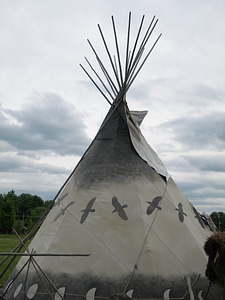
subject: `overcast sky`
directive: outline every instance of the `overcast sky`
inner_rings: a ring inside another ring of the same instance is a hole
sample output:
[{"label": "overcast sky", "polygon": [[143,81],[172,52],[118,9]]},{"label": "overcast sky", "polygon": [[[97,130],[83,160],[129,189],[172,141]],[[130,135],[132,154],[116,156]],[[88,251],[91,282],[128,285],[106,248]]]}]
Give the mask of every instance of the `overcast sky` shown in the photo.
[{"label": "overcast sky", "polygon": [[[132,12],[132,35],[134,40],[143,13],[146,27],[155,14],[159,21],[153,35],[163,34],[128,94],[127,101],[131,110],[149,110],[142,126],[142,131],[147,140],[163,161],[171,175],[183,192],[200,212],[225,211],[225,19],[225,0],[193,0],[110,0],[19,0],[0,0],[0,193],[6,193],[13,189],[18,196],[22,192],[40,195],[45,200],[53,199],[56,194],[75,166],[95,135],[110,106],[92,84],[80,67],[79,63],[85,64],[84,55],[93,63],[95,58],[87,42],[87,37],[104,57],[104,50],[97,25],[100,24],[109,44],[113,41],[112,35],[111,14],[115,19],[122,49],[126,37],[128,13]],[[154,43],[154,37],[149,43]]]}]

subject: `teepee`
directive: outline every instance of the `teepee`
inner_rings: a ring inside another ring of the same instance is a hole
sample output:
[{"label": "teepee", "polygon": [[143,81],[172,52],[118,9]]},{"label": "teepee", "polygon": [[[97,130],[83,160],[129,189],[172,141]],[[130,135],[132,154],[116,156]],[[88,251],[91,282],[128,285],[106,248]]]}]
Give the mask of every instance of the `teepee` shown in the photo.
[{"label": "teepee", "polygon": [[203,247],[206,240],[212,233],[209,226],[205,223],[197,211],[181,192],[167,171],[165,166],[141,133],[140,126],[147,111],[130,111],[126,101],[127,92],[155,46],[161,35],[155,41],[149,50],[145,51],[157,21],[154,17],[143,33],[144,15],[142,18],[135,39],[131,45],[131,15],[129,13],[124,63],[122,61],[115,23],[112,16],[112,23],[116,54],[112,56],[100,26],[99,30],[112,70],[108,70],[90,41],[88,42],[97,60],[99,70],[98,72],[86,58],[87,66],[90,70],[80,65],[110,105],[110,109],[94,139],[67,180],[58,193],[50,210],[25,253],[18,253],[22,257],[7,282],[2,297],[6,299],[84,299],[91,300],[108,298],[113,295],[118,298],[175,299],[206,299],[219,299],[220,291],[214,286],[209,286],[209,282],[205,275],[207,260]]}]

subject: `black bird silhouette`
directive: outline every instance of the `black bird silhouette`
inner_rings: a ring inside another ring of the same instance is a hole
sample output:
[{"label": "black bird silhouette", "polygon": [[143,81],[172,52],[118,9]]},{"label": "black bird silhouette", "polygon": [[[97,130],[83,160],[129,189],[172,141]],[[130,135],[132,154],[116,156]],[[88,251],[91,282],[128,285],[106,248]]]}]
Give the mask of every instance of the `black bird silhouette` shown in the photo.
[{"label": "black bird silhouette", "polygon": [[183,208],[182,203],[178,203],[178,208],[174,209],[178,211],[178,217],[180,222],[184,222],[184,216],[187,216],[187,214],[183,212]]},{"label": "black bird silhouette", "polygon": [[162,198],[161,196],[156,196],[158,197],[153,198],[152,202],[147,201],[147,203],[151,204],[148,206],[146,213],[147,211],[147,215],[149,215],[157,208],[159,210],[163,209],[159,206],[159,202],[160,202]]},{"label": "black bird silhouette", "polygon": [[205,228],[203,220],[202,220],[200,215],[197,210],[196,210],[194,206],[193,205],[193,210],[195,214],[195,219],[196,217],[198,221],[204,230],[204,228]]},{"label": "black bird silhouette", "polygon": [[54,222],[61,216],[65,214],[65,212],[68,208],[70,206],[74,204],[76,202],[72,201],[66,206],[67,207],[62,208],[60,213],[55,217]]},{"label": "black bird silhouette", "polygon": [[121,206],[121,205],[116,197],[113,197],[112,200],[112,204],[115,209],[114,209],[112,213],[117,212],[120,217],[124,220],[128,220],[128,218],[124,210],[124,208],[128,207],[128,205],[125,205],[127,204]]},{"label": "black bird silhouette", "polygon": [[80,223],[83,224],[87,217],[90,212],[95,212],[95,209],[92,208],[93,205],[95,200],[96,200],[96,197],[95,197],[89,201],[85,209],[80,211],[84,213],[82,214],[81,218]]},{"label": "black bird silhouette", "polygon": [[58,199],[56,203],[56,205],[58,205],[59,206],[61,202],[65,197],[66,199],[66,196],[70,193],[66,193],[66,194],[59,198]]}]

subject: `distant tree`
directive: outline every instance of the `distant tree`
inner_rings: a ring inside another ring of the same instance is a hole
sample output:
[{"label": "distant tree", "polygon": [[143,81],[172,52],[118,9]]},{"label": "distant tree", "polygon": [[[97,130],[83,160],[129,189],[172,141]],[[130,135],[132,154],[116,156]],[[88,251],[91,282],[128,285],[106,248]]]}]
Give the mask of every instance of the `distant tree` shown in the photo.
[{"label": "distant tree", "polygon": [[0,194],[0,204],[3,200],[4,201],[8,199],[12,200],[13,202],[17,197],[14,190],[12,190],[10,191],[6,194],[2,193],[4,194]]},{"label": "distant tree", "polygon": [[3,200],[4,202],[4,199],[3,194],[0,194],[0,205]]},{"label": "distant tree", "polygon": [[14,201],[16,198],[15,192],[13,190],[5,194],[1,194],[0,197],[0,232],[3,233],[12,233],[15,221],[15,212]]},{"label": "distant tree", "polygon": [[15,206],[16,210],[17,219],[21,220],[22,224],[22,227],[28,225],[31,212],[35,207],[42,207],[44,206],[44,202],[40,197],[36,195],[32,195],[28,193],[23,193],[17,197]]},{"label": "distant tree", "polygon": [[44,203],[44,207],[47,208],[51,205],[52,205],[53,201],[54,200],[46,200]]},{"label": "distant tree", "polygon": [[213,221],[217,227],[219,231],[225,231],[225,213],[223,212],[213,212],[210,216]]},{"label": "distant tree", "polygon": [[29,221],[27,225],[28,226],[28,230],[32,229],[33,227],[38,221],[42,216],[44,213],[46,209],[46,207],[42,206],[42,207],[40,206],[38,207],[34,207],[36,208],[32,209],[29,217]]},{"label": "distant tree", "polygon": [[17,196],[13,190],[12,190],[5,194],[0,194],[0,232],[4,233],[5,232],[11,232],[14,227],[18,233],[23,232],[22,228],[30,228],[34,225],[38,218],[42,215],[44,210],[50,205],[51,201],[45,201],[40,197],[36,195],[32,195],[28,193],[22,193],[21,195]]}]

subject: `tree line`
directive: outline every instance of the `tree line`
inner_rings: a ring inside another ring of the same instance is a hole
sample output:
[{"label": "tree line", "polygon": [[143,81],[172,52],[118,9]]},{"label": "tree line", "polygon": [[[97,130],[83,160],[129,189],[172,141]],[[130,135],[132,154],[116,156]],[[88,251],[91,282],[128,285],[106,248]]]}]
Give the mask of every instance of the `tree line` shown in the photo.
[{"label": "tree line", "polygon": [[[40,197],[36,195],[32,195],[28,193],[23,193],[17,197],[16,192],[12,190],[5,194],[0,194],[0,233],[12,233],[14,228],[18,233],[25,233],[25,231],[31,230],[36,223],[43,214],[46,209],[51,205],[52,200],[45,201]],[[225,231],[225,212],[214,212],[209,215],[215,224],[219,231]]]},{"label": "tree line", "polygon": [[210,216],[216,226],[219,232],[220,231],[225,231],[225,213],[223,212],[214,212],[210,214]]},{"label": "tree line", "polygon": [[50,204],[51,204],[51,200],[45,201],[40,197],[36,195],[32,195],[28,193],[23,193],[17,196],[14,190],[12,190],[5,194],[0,194],[0,233],[4,234],[8,233],[12,233],[14,228],[18,233],[24,233],[32,228],[36,223]]}]

